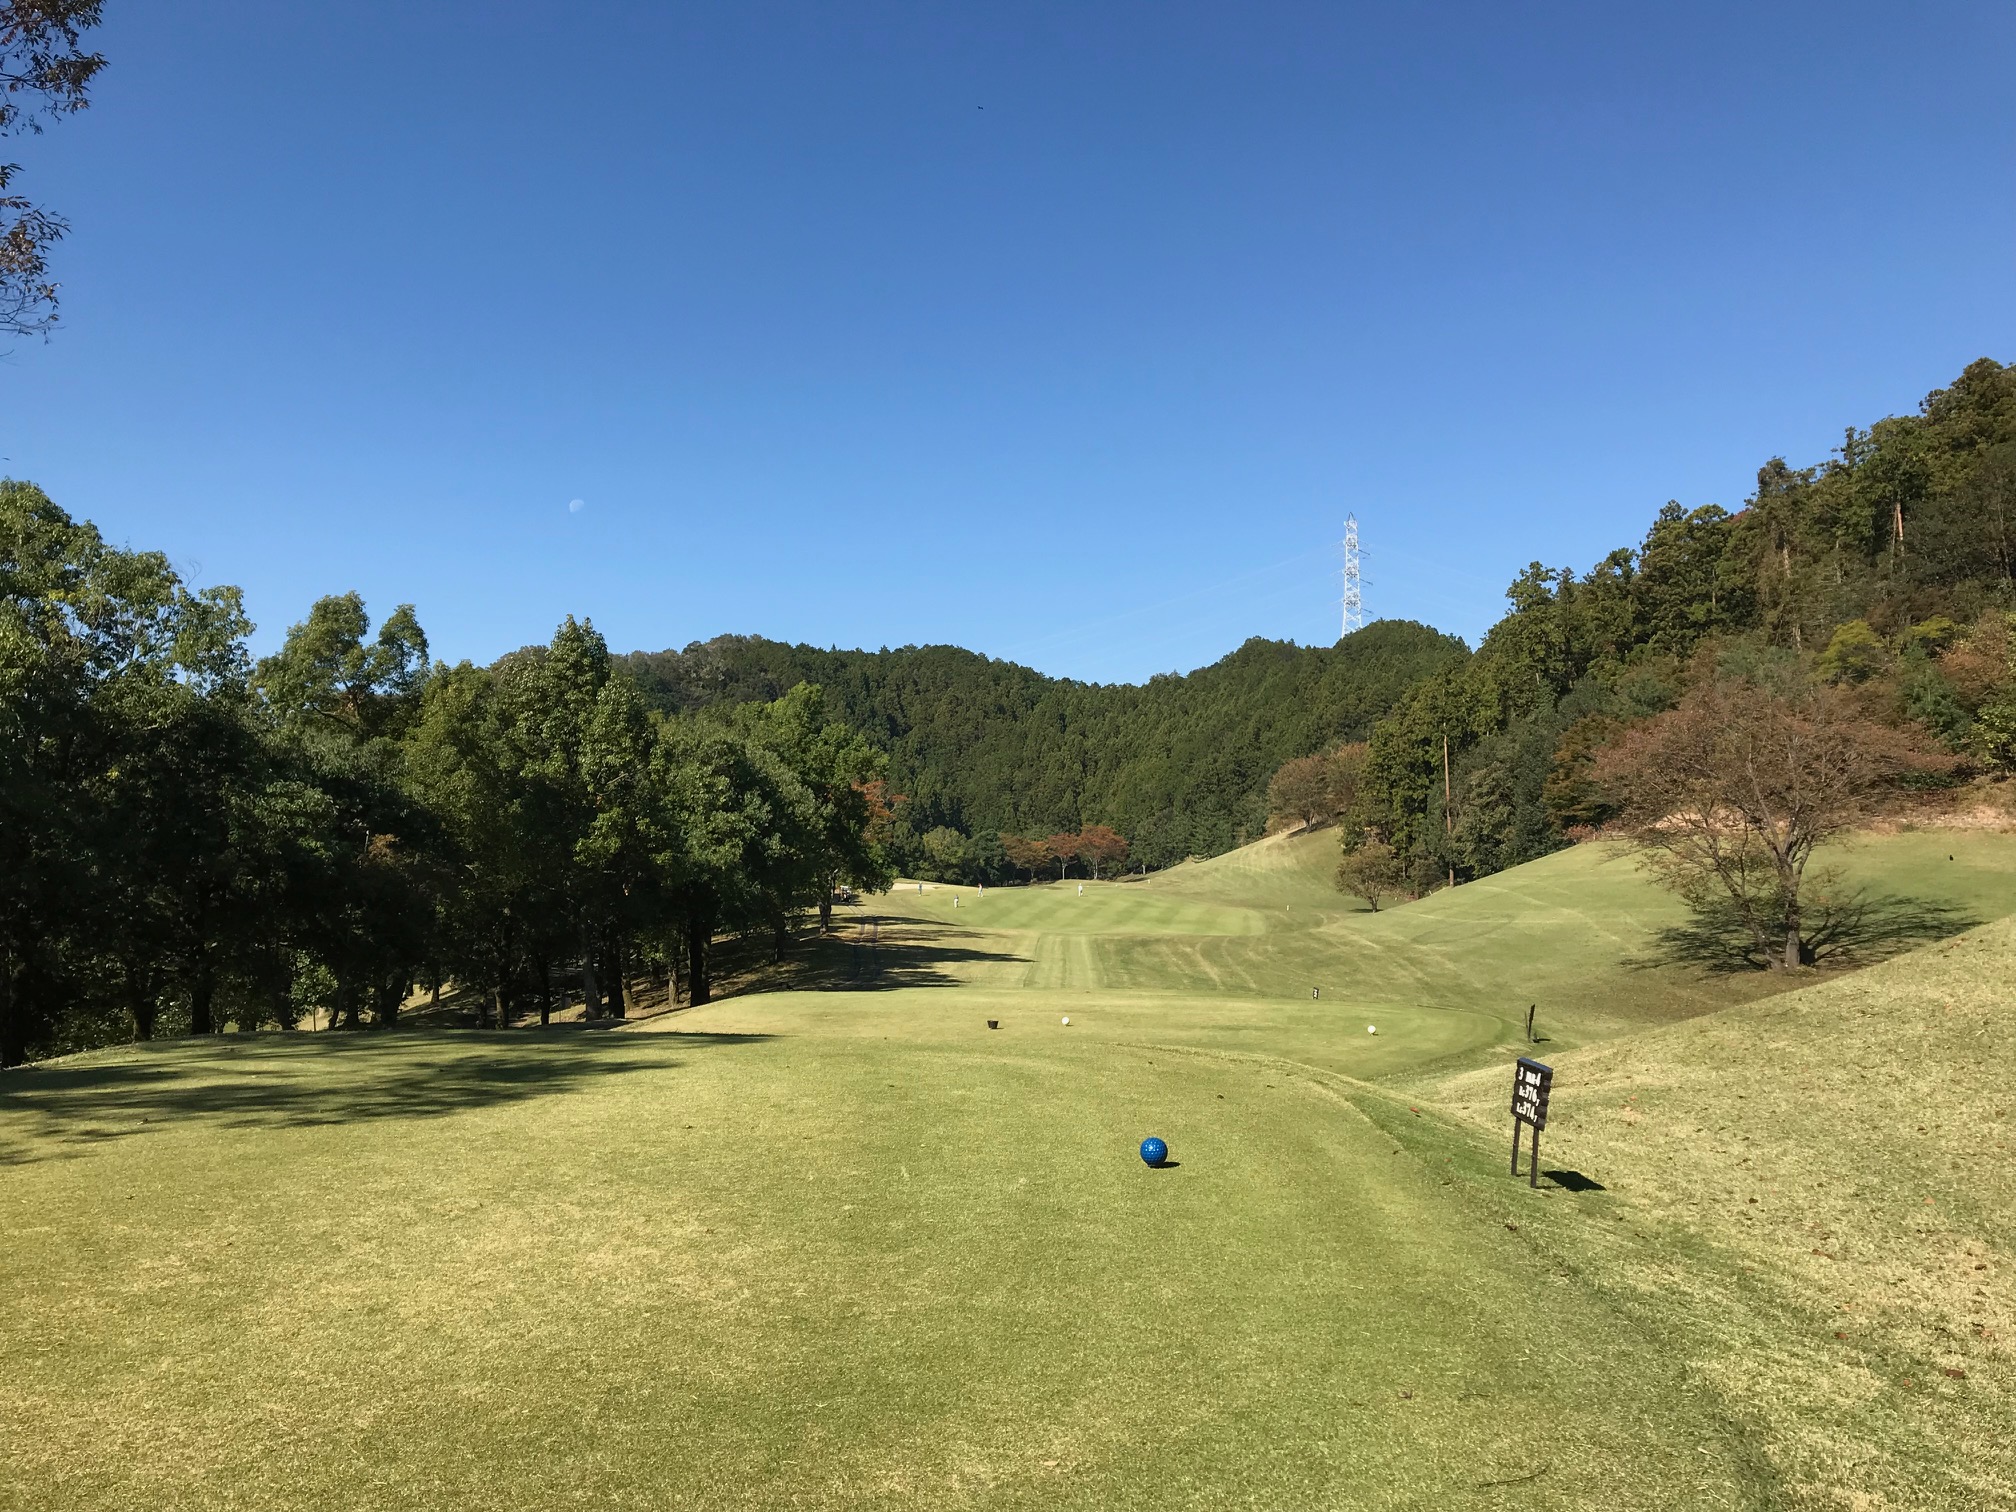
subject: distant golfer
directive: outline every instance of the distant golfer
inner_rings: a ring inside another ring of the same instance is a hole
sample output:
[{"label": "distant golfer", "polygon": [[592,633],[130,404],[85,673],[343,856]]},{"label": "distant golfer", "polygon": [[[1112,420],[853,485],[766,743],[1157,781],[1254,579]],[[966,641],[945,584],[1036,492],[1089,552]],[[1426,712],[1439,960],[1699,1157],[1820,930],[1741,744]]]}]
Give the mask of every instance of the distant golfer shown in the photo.
[{"label": "distant golfer", "polygon": [[1077,895],[1082,897],[1083,893],[1083,886],[1082,882],[1077,887]]}]

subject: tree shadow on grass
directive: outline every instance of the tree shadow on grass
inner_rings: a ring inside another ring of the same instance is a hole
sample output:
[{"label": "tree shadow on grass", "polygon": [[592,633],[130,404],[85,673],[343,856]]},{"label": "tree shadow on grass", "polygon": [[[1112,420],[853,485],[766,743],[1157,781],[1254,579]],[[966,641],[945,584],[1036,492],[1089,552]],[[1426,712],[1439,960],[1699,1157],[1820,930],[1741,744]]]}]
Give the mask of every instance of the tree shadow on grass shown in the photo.
[{"label": "tree shadow on grass", "polygon": [[804,951],[765,970],[754,971],[736,982],[737,992],[779,990],[824,991],[882,991],[921,987],[951,987],[965,985],[966,979],[953,968],[978,964],[1027,963],[1027,958],[1007,950],[954,942],[981,941],[984,934],[929,920],[868,917],[847,933],[813,940]]},{"label": "tree shadow on grass", "polygon": [[206,1119],[227,1128],[301,1128],[392,1119],[424,1119],[566,1092],[608,1076],[674,1069],[695,1052],[763,1042],[772,1035],[676,1032],[631,1036],[491,1032],[440,1034],[266,1034],[235,1044],[225,1038],[135,1046],[119,1061],[20,1067],[0,1077],[0,1109],[17,1129],[25,1120],[30,1143],[0,1146],[0,1166],[77,1155],[92,1146]]},{"label": "tree shadow on grass", "polygon": [[[1865,966],[1923,943],[1955,935],[1984,922],[1964,909],[1941,902],[1863,891],[1821,902],[1813,911],[1807,939],[1807,958],[1802,964],[1840,969]],[[1730,910],[1701,913],[1688,922],[1656,931],[1654,949],[1625,963],[1639,970],[1680,964],[1717,974],[1758,971],[1768,968],[1772,960]]]}]

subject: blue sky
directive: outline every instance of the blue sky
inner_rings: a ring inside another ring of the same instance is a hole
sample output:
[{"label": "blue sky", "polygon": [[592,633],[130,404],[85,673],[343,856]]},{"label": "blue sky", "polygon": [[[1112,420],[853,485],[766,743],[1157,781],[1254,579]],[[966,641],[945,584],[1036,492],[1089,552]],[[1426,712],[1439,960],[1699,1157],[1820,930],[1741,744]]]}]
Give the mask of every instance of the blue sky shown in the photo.
[{"label": "blue sky", "polygon": [[2005,4],[1637,6],[482,4],[112,4],[94,108],[13,149],[25,189],[68,216],[62,329],[0,355],[0,463],[123,542],[165,550],[196,581],[243,584],[265,650],[319,593],[359,588],[377,613],[414,601],[440,656],[487,659],[586,614],[621,648],[664,648],[729,630],[840,646],[951,642],[1081,679],[1131,680],[1211,662],[1254,633],[1319,644],[1335,637],[1342,517],[1360,516],[1373,614],[1423,619],[1475,640],[1525,561],[1581,566],[1637,537],[1665,499],[1738,506],[1765,457],[1821,461],[1847,424],[1905,410],[1977,355],[2016,361],[2016,10]]}]

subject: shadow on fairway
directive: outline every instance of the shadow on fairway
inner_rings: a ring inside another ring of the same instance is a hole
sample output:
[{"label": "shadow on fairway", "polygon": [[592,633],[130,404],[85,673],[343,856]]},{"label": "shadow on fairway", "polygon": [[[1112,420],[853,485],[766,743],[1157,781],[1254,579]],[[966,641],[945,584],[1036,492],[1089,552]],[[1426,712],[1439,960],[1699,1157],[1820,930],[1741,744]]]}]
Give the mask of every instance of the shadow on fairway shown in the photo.
[{"label": "shadow on fairway", "polygon": [[783,988],[798,990],[876,991],[964,985],[967,979],[954,968],[979,964],[1026,964],[1028,959],[1011,951],[951,941],[978,941],[985,936],[953,926],[905,918],[862,922],[885,925],[874,938],[836,937],[819,941],[812,952],[781,969],[775,980],[760,979],[741,986],[741,990]]},{"label": "shadow on fairway", "polygon": [[[1817,906],[1808,935],[1808,965],[1838,968],[1862,967],[1929,941],[1948,938],[1984,922],[1963,908],[1940,902],[1890,895],[1857,893]],[[1679,925],[1657,931],[1655,949],[1625,963],[1639,970],[1680,964],[1718,974],[1762,970],[1770,963],[1752,935],[1725,910],[1716,910]]]},{"label": "shadow on fairway", "polygon": [[80,1154],[85,1147],[209,1118],[230,1127],[296,1128],[386,1119],[424,1119],[560,1093],[609,1076],[677,1068],[693,1052],[764,1042],[770,1035],[678,1032],[639,1036],[494,1032],[433,1035],[324,1032],[313,1035],[267,1035],[236,1046],[223,1036],[203,1044],[182,1041],[135,1047],[140,1058],[99,1065],[29,1067],[8,1072],[0,1084],[5,1107],[14,1117],[29,1116],[36,1146],[0,1148],[0,1166]]}]

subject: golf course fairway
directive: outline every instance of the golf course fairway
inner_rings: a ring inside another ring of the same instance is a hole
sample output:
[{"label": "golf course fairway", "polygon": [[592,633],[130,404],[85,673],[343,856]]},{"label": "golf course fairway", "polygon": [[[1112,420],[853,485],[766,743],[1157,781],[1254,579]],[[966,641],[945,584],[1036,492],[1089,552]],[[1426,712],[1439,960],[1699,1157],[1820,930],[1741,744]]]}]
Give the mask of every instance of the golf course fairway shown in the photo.
[{"label": "golf course fairway", "polygon": [[[1375,915],[1331,889],[1335,835],[1281,837],[1149,878],[975,891],[909,884],[839,914],[836,937],[802,947],[797,989],[747,993],[617,1030],[234,1035],[93,1052],[0,1076],[1,1509],[420,1508],[1951,1508],[2011,1505],[2015,1212],[2016,1021],[2001,1000],[2016,952],[2015,843],[1985,832],[1872,836],[1840,857],[1851,876],[1922,903],[1916,934],[1864,969],[1785,976],[1705,971],[1658,955],[1680,911],[1619,856],[1593,844]],[[1539,1189],[1508,1176],[1510,1059],[1529,1051],[1558,1067]],[[1173,1164],[1151,1171],[1135,1154],[1145,1135],[1167,1139]]]}]

